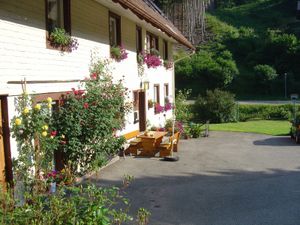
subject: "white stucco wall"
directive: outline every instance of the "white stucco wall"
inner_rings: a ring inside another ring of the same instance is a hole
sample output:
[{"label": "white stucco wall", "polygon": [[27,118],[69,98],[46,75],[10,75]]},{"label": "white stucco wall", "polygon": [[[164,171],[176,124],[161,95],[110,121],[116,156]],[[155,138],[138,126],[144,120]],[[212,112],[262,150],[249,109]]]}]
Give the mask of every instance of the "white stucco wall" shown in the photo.
[{"label": "white stucco wall", "polygon": [[[109,9],[92,0],[80,1],[82,0],[72,0],[71,11],[72,36],[78,39],[79,45],[78,49],[70,53],[62,53],[58,50],[48,49],[46,45],[45,16],[45,4],[44,0],[20,0],[16,1],[4,0],[0,0],[0,95],[8,95],[9,111],[10,119],[15,114],[14,105],[14,98],[21,93],[21,84],[7,84],[11,81],[19,81],[25,78],[28,80],[66,80],[83,79],[89,75],[89,69],[91,51],[97,50],[98,55],[102,58],[109,58],[109,54],[108,15]],[[141,89],[140,85],[141,79],[138,75],[136,56],[135,47],[136,49],[136,23],[127,18],[124,13],[121,18],[122,30],[122,42],[129,54],[127,59],[121,62],[112,63],[114,79],[121,79],[124,74],[125,77],[125,86],[132,90]],[[145,69],[145,75],[150,82],[150,88],[146,93],[146,108],[148,99],[153,99],[153,84],[160,84],[160,103],[164,105],[164,84],[169,83],[169,93],[173,94],[173,70],[167,70],[162,66],[156,69]],[[73,87],[77,87],[78,83],[70,83],[65,83],[28,84],[27,88],[29,93],[46,93],[68,91]],[[171,117],[171,111],[167,112],[165,117],[162,113],[154,116],[154,109],[147,110],[147,120],[151,121],[151,125],[164,125],[165,119]],[[139,129],[139,124],[133,124],[133,112],[128,117],[126,129],[121,132],[125,133]],[[12,157],[16,156],[16,146],[13,138],[11,141]],[[150,25],[143,25],[143,36],[145,41],[145,36],[146,30],[154,28]],[[160,38],[160,49],[162,54],[162,38]],[[172,45],[170,42],[169,49],[171,56]]]}]

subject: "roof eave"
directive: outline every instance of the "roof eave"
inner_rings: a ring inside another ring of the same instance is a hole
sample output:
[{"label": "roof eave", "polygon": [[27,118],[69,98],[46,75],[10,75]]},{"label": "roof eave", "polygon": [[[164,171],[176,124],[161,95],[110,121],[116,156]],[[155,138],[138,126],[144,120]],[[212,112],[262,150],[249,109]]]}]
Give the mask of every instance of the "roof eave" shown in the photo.
[{"label": "roof eave", "polygon": [[[175,32],[170,29],[168,29],[166,25],[161,23],[155,18],[147,12],[147,10],[135,4],[134,4],[128,0],[113,0],[113,2],[118,3],[124,8],[127,9],[131,10],[135,15],[149,23],[155,27],[161,30],[167,34],[169,36],[173,38],[178,42],[195,51],[195,47],[178,31],[181,34],[179,34]],[[148,10],[153,10],[149,8]]]}]

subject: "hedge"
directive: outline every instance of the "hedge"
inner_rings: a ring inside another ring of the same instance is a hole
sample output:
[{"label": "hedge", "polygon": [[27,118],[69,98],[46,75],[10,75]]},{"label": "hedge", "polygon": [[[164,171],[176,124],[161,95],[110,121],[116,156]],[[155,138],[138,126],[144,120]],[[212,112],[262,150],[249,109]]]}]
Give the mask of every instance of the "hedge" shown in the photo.
[{"label": "hedge", "polygon": [[[289,120],[293,118],[294,108],[295,107],[291,104],[277,105],[268,105],[248,104],[238,105],[237,108],[237,113],[236,113],[238,122],[239,121],[245,121],[253,119],[277,120]],[[300,108],[299,104],[296,107],[296,111],[299,112]]]}]

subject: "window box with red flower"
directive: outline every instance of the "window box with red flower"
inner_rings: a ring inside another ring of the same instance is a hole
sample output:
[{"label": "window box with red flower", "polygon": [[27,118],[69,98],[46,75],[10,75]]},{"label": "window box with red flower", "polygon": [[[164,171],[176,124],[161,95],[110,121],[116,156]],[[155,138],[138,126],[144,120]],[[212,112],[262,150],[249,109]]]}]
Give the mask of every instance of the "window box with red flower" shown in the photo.
[{"label": "window box with red flower", "polygon": [[139,54],[138,59],[138,63],[141,64],[146,64],[148,68],[156,68],[162,65],[162,62],[159,53],[156,49],[152,49],[148,52],[143,52]]}]

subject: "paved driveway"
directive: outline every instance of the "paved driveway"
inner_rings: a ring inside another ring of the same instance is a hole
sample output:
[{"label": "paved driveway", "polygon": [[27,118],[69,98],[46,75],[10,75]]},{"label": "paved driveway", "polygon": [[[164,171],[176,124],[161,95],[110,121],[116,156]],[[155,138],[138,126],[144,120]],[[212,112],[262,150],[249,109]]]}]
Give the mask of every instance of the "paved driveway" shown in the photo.
[{"label": "paved driveway", "polygon": [[135,180],[126,191],[128,196],[131,200],[133,211],[141,207],[149,209],[152,214],[150,221],[150,225],[293,225],[300,225],[300,145],[297,145],[287,137],[276,137],[254,134],[213,132],[209,138],[204,138],[180,141],[180,160],[176,162],[167,162],[161,161],[157,158],[134,158],[128,157],[119,161],[111,166],[104,169],[98,175],[93,177],[92,181],[100,185],[108,185],[112,184],[120,186],[124,174],[134,175]]}]

